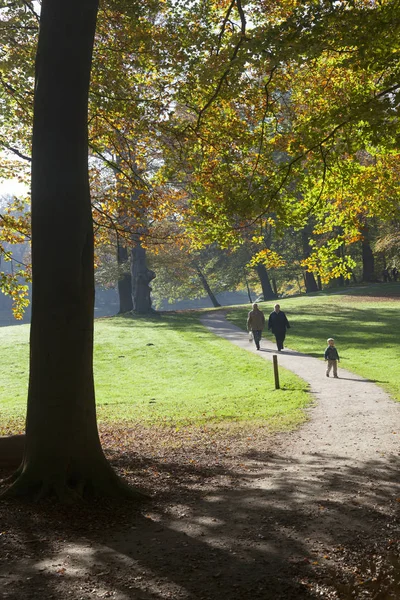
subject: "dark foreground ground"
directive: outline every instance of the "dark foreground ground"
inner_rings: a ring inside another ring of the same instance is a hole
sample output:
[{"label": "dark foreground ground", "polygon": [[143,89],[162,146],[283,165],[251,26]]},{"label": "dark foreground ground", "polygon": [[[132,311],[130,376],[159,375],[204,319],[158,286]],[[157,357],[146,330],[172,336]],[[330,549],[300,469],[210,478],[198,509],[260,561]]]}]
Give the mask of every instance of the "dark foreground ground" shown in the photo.
[{"label": "dark foreground ground", "polygon": [[[153,600],[182,599],[279,600],[372,598],[376,600],[400,599],[400,550],[397,514],[400,502],[393,494],[399,471],[399,462],[380,463],[381,477],[386,483],[380,493],[379,505],[359,501],[359,476],[343,465],[340,480],[335,469],[325,473],[318,485],[305,485],[303,502],[293,502],[295,482],[288,473],[283,489],[274,492],[256,482],[267,481],[270,473],[287,469],[286,447],[291,438],[284,434],[272,437],[262,428],[241,430],[230,428],[205,428],[201,431],[179,430],[144,432],[138,428],[103,430],[102,437],[108,456],[122,476],[151,494],[152,500],[139,508],[126,503],[58,508],[49,503],[38,505],[0,502],[0,598],[6,600],[88,600],[94,598]],[[315,503],[315,492],[323,499],[325,489],[334,490],[336,501]],[[366,471],[375,465],[364,465]]]}]

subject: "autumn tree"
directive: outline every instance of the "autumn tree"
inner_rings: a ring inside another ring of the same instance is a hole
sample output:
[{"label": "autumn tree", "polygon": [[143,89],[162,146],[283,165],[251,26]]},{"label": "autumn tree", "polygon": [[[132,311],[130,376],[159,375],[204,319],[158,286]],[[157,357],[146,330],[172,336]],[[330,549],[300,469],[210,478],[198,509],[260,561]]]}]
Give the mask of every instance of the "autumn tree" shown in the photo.
[{"label": "autumn tree", "polygon": [[[190,9],[201,49],[201,59],[191,61],[187,52],[187,69],[176,98],[181,110],[176,115],[177,154],[170,154],[168,168],[179,173],[187,186],[193,212],[199,219],[198,235],[208,242],[217,239],[223,244],[234,243],[237,231],[250,223],[274,218],[278,224],[301,228],[307,224],[310,214],[318,218],[304,266],[325,280],[350,274],[354,265],[351,259],[339,249],[359,241],[364,218],[375,216],[384,219],[393,219],[397,208],[394,191],[399,165],[397,148],[398,122],[396,115],[399,93],[398,76],[399,5],[394,1],[371,3],[360,0],[350,4],[343,2],[297,3],[268,1],[246,4],[236,0],[227,3],[210,4],[198,11]],[[374,165],[361,165],[356,154],[365,148],[376,159]],[[179,3],[182,30],[189,10]],[[193,42],[189,34],[182,43],[185,48]]]},{"label": "autumn tree", "polygon": [[381,224],[376,233],[374,244],[375,253],[384,257],[384,266],[400,268],[400,223],[397,219],[393,221]]},{"label": "autumn tree", "polygon": [[[34,46],[30,42],[33,30],[37,29],[37,16],[32,8],[15,3],[5,6],[3,2],[0,13],[0,36],[2,41],[0,83],[0,100],[2,109],[0,119],[0,180],[13,179],[21,183],[29,184],[30,168],[30,136],[33,110]],[[30,265],[24,261],[14,262],[12,246],[29,242],[30,230],[30,221],[28,205],[28,198],[10,199],[6,202],[0,203],[0,258],[5,263],[16,262],[12,271],[0,268],[0,291],[12,298],[14,316],[18,319],[22,318],[23,312],[28,303],[27,284],[30,280]]]},{"label": "autumn tree", "polygon": [[[93,212],[95,223],[95,243],[100,246],[110,240],[115,244],[120,267],[127,263],[127,257],[153,227],[167,204],[148,179],[155,161],[159,160],[160,151],[157,142],[157,124],[168,111],[168,95],[165,91],[168,75],[162,77],[160,68],[163,28],[161,24],[164,3],[156,0],[143,5],[128,3],[121,0],[107,0],[100,8],[100,17],[96,35],[94,53],[95,61],[89,99],[89,145],[91,157],[91,183],[93,191]],[[35,11],[35,5],[17,2],[1,12],[0,26],[3,34],[5,52],[2,58],[4,76],[1,80],[0,95],[5,108],[0,126],[0,143],[6,152],[0,176],[27,176],[21,159],[30,164],[30,136],[33,108],[33,79],[34,51],[37,39],[39,16]],[[132,307],[130,283],[128,275],[121,280],[120,287],[122,299],[121,309],[124,313]],[[104,187],[104,173],[108,170],[109,179],[114,178],[114,184]],[[3,277],[4,291],[12,293],[9,279]],[[10,237],[10,227],[0,220],[0,228]],[[153,244],[156,236],[152,230]]]},{"label": "autumn tree", "polygon": [[207,295],[214,307],[219,307],[218,294],[228,291],[234,291],[246,285],[247,265],[250,256],[242,247],[234,251],[220,249],[215,244],[196,250],[182,240],[182,244],[167,244],[162,251],[150,257],[150,265],[157,271],[157,277],[154,284],[154,291],[156,302],[160,305],[163,299],[172,302],[187,299],[194,299]]},{"label": "autumn tree", "polygon": [[42,496],[52,494],[63,500],[93,494],[116,494],[126,490],[111,468],[102,451],[97,430],[92,366],[94,286],[93,269],[93,233],[88,174],[87,108],[93,43],[98,5],[98,0],[71,0],[67,3],[53,0],[43,0],[40,18],[40,30],[36,61],[33,138],[32,145],[32,259],[33,281],[29,387],[26,426],[26,444],[23,461],[6,495]]},{"label": "autumn tree", "polygon": [[[351,272],[353,263],[337,249],[359,241],[363,235],[361,225],[364,218],[394,219],[394,204],[391,190],[395,190],[398,170],[397,136],[399,7],[395,0],[342,2],[294,3],[290,0],[244,3],[240,0],[188,4],[183,0],[128,3],[124,0],[108,0],[103,4],[96,46],[96,64],[90,101],[90,147],[94,155],[113,167],[120,160],[120,174],[132,187],[126,198],[138,187],[137,169],[152,161],[163,167],[164,177],[138,182],[154,215],[159,189],[185,191],[198,226],[196,235],[207,243],[233,244],[236,231],[249,223],[274,218],[280,225],[305,227],[310,214],[318,216],[318,228],[310,235],[314,243],[304,266],[326,280]],[[10,147],[22,156],[29,146],[29,137],[16,146],[23,130],[15,124],[28,122],[32,93],[29,77],[29,36],[35,36],[35,16],[25,3],[7,8],[12,13],[7,34],[7,71],[13,75],[2,87],[8,123],[13,123]],[[375,173],[370,165],[359,165],[356,153],[363,148],[376,158]],[[331,233],[342,232],[337,236],[325,235],[331,226]],[[332,224],[338,221],[341,226],[334,231]]]}]

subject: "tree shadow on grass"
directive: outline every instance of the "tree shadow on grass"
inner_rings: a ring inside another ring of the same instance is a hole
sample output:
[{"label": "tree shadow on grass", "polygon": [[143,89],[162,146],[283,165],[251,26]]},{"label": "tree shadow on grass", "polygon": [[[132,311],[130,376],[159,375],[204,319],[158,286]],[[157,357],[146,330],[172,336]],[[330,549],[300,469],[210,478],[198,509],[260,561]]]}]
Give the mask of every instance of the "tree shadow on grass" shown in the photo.
[{"label": "tree shadow on grass", "polygon": [[[334,455],[308,454],[297,460],[272,451],[249,450],[236,459],[246,464],[244,469],[234,460],[229,464],[203,460],[195,465],[184,455],[159,458],[138,456],[137,452],[113,453],[114,466],[134,483],[139,482],[155,495],[153,501],[140,512],[129,504],[53,509],[50,504],[38,507],[6,503],[0,505],[3,535],[0,539],[4,561],[0,571],[4,599],[27,599],[112,597],[119,599],[137,598],[143,600],[177,599],[286,600],[324,597],[336,590],[343,599],[371,597],[376,591],[376,580],[364,581],[370,564],[366,558],[395,538],[394,504],[400,461],[395,457],[356,463],[348,458]],[[396,598],[400,588],[395,568],[385,584],[389,591],[385,598]],[[381,565],[387,563],[390,552],[380,556]]]},{"label": "tree shadow on grass", "polygon": [[117,327],[119,323],[119,320],[122,321],[124,326],[133,328],[144,327],[148,327],[172,329],[180,331],[190,329],[196,331],[205,331],[204,326],[199,322],[199,317],[196,313],[180,314],[172,312],[166,313],[157,313],[149,315],[133,315],[129,313],[122,315],[118,315],[114,322]]}]

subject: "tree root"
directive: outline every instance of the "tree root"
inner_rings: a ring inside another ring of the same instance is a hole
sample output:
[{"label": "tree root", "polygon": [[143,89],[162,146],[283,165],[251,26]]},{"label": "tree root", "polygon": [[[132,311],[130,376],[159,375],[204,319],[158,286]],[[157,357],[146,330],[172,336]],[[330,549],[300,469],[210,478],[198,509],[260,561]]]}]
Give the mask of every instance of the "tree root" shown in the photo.
[{"label": "tree root", "polygon": [[11,478],[11,485],[0,495],[0,499],[20,498],[38,502],[47,498],[51,498],[63,504],[76,504],[96,498],[102,498],[128,500],[140,503],[148,501],[150,497],[144,493],[130,486],[122,480],[113,472],[107,473],[107,477],[98,477],[92,476],[72,481],[60,476],[56,478],[34,477],[32,473],[26,471],[18,472]]},{"label": "tree root", "polygon": [[1,483],[4,484],[10,484],[17,480],[20,475],[22,471],[22,466],[20,466],[16,471],[9,476],[1,480]]}]

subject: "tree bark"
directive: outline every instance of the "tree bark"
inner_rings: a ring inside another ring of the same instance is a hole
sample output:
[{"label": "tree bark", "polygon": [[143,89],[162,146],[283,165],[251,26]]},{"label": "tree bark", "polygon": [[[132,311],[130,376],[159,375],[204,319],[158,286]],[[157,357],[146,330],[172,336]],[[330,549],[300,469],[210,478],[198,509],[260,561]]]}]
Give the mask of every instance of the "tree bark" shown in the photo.
[{"label": "tree bark", "polygon": [[260,263],[255,267],[259,277],[262,289],[264,300],[272,299],[276,299],[277,296],[274,293],[272,289],[267,270],[264,264]]},{"label": "tree bark", "polygon": [[93,346],[94,277],[93,272],[93,235],[88,172],[87,106],[93,44],[99,0],[43,0],[41,7],[39,42],[37,51],[32,154],[32,316],[30,340],[30,369],[24,457],[5,496],[20,495],[37,498],[49,495],[68,501],[87,495],[114,495],[126,490],[127,486],[117,477],[103,454],[97,430],[92,362]]},{"label": "tree bark", "polygon": [[[132,283],[131,272],[125,266],[124,269],[118,280],[119,306],[119,314],[123,314],[133,310],[132,291]],[[119,241],[117,243],[117,258],[118,266],[127,265],[128,261],[128,252],[126,247],[121,245]]]},{"label": "tree bark", "polygon": [[133,311],[139,314],[150,314],[155,312],[152,307],[150,282],[155,278],[155,273],[146,266],[146,251],[138,241],[135,246],[131,251],[131,269],[132,295]]},{"label": "tree bark", "polygon": [[365,236],[362,241],[362,282],[372,282],[376,281],[375,270],[375,262],[373,252],[368,239]]},{"label": "tree bark", "polygon": [[318,286],[313,273],[311,272],[305,271],[305,281],[306,293],[310,293],[318,291]]},{"label": "tree bark", "polygon": [[195,268],[198,275],[202,284],[204,289],[208,295],[214,307],[216,307],[216,308],[221,306],[220,304],[213,293],[210,287],[204,274],[198,265],[196,265]]},{"label": "tree bark", "polygon": [[[306,271],[304,273],[304,282],[306,290],[306,293],[310,293],[318,291],[318,286],[313,273]],[[309,242],[310,234],[310,228],[306,227],[301,231],[303,254],[303,258],[305,259],[309,257],[311,251]]]}]

